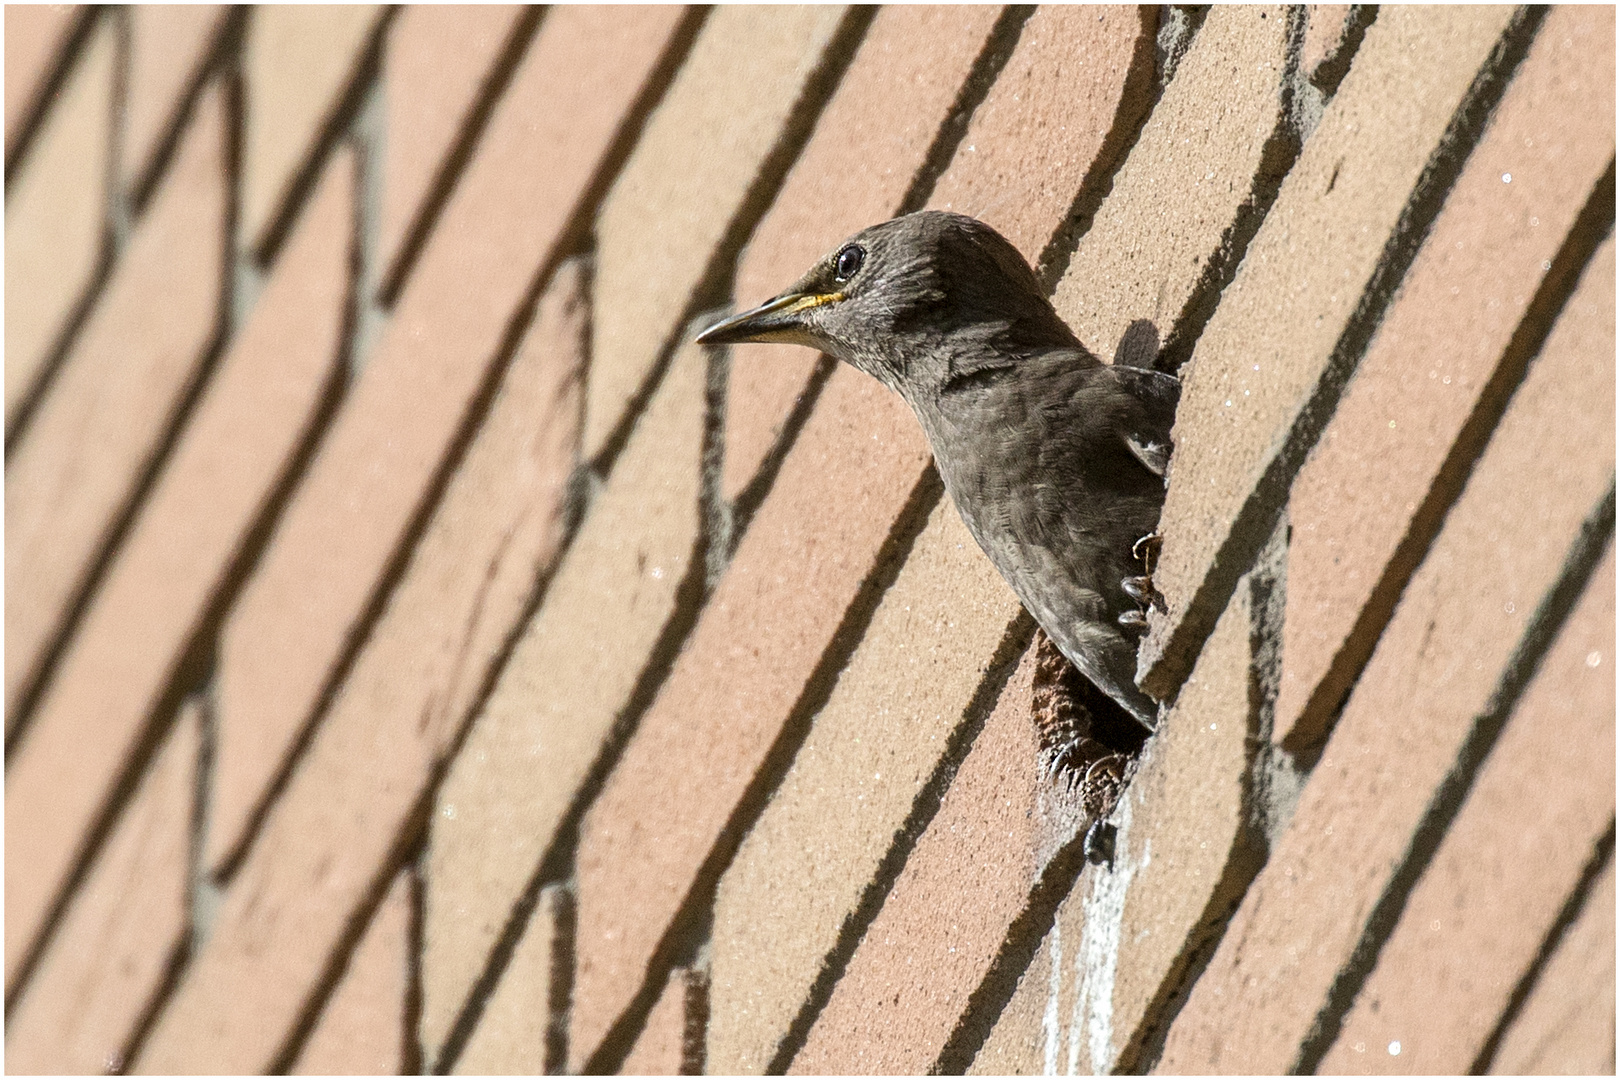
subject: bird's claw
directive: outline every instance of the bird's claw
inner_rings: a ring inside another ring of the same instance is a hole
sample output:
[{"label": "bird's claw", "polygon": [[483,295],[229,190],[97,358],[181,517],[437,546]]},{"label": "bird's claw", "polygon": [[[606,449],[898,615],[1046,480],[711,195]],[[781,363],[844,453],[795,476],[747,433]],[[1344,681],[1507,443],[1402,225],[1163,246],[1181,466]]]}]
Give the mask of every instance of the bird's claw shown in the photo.
[{"label": "bird's claw", "polygon": [[1132,550],[1132,556],[1144,564],[1144,576],[1151,578],[1163,545],[1163,536],[1155,532],[1138,539],[1134,544]]},{"label": "bird's claw", "polygon": [[1117,624],[1124,630],[1139,634],[1147,633],[1148,623],[1146,613],[1140,610],[1131,609],[1123,612],[1117,618]]}]

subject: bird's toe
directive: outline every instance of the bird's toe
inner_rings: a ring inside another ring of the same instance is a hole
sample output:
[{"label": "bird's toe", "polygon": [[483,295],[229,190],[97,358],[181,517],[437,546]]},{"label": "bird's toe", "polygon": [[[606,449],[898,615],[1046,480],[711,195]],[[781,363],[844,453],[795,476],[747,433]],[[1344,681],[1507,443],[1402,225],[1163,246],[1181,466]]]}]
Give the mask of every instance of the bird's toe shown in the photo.
[{"label": "bird's toe", "polygon": [[1126,610],[1118,616],[1117,621],[1118,625],[1127,632],[1141,634],[1147,632],[1148,624],[1146,615],[1142,610]]}]

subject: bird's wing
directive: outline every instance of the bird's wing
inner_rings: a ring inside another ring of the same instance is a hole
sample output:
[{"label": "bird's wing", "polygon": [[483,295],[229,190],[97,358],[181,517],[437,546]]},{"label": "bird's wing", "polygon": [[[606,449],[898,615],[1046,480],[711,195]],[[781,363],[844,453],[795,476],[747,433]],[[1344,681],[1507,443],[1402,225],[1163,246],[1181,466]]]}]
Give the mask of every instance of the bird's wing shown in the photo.
[{"label": "bird's wing", "polygon": [[1127,410],[1120,434],[1131,453],[1151,471],[1162,478],[1166,474],[1172,449],[1171,433],[1180,391],[1179,378],[1150,369],[1116,365],[1109,369],[1118,386],[1128,394],[1135,407]]}]

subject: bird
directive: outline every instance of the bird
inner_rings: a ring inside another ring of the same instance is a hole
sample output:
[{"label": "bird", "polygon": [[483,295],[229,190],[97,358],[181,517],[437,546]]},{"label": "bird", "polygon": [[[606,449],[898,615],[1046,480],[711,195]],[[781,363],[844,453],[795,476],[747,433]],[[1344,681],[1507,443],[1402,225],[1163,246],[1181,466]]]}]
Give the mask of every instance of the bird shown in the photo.
[{"label": "bird", "polygon": [[779,341],[810,346],[879,380],[909,404],[928,440],[940,477],[968,530],[1038,625],[1080,672],[1150,734],[1156,726],[1158,704],[1135,684],[1137,646],[1146,629],[1145,606],[1163,604],[1142,561],[1153,554],[1168,475],[1180,380],[1146,366],[1105,363],[1087,349],[1056,312],[1034,271],[1016,247],[988,224],[960,213],[923,209],[855,232],[774,299],[711,325],[695,338],[707,346]]}]

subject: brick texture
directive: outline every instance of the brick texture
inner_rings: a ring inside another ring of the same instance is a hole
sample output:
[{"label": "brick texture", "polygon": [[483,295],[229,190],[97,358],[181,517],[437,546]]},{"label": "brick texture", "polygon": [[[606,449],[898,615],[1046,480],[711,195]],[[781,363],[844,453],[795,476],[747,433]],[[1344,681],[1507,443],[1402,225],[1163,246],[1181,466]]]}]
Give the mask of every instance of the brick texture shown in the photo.
[{"label": "brick texture", "polygon": [[[1415,889],[1333,1046],[1321,1063],[1323,1072],[1468,1072],[1592,853],[1593,844],[1614,818],[1615,691],[1613,673],[1615,611],[1614,559],[1612,545],[1508,722],[1458,816]],[[1399,1055],[1382,1051],[1398,1042]]]},{"label": "brick texture", "polygon": [[1085,183],[1099,184],[1148,108],[1153,42],[1152,9],[1079,5],[1042,7],[1025,23],[1018,44],[982,105],[976,110],[951,165],[930,197],[929,206],[974,215],[992,224],[1034,264],[1078,200],[1090,194]]},{"label": "brick texture", "polygon": [[241,201],[239,229],[243,244],[255,252],[262,246],[298,175],[313,152],[324,129],[334,121],[343,89],[354,79],[364,51],[376,27],[381,9],[376,5],[266,6],[253,10],[246,34],[243,63],[246,122],[241,154]]},{"label": "brick texture", "polygon": [[1136,1069],[1151,1022],[1184,975],[1189,958],[1205,940],[1257,859],[1249,829],[1253,810],[1250,748],[1259,719],[1255,701],[1254,598],[1245,582],[1220,618],[1180,696],[1141,758],[1136,776],[1112,818],[1117,825],[1112,866],[1090,866],[1057,910],[1054,923],[973,1065],[973,1072],[1102,1073]]},{"label": "brick texture", "polygon": [[189,857],[201,717],[195,704],[186,709],[154,753],[153,762],[64,916],[39,964],[41,973],[14,1004],[6,1027],[5,1062],[8,1073],[109,1073],[118,1071],[138,1020],[151,1001],[189,930]]},{"label": "brick texture", "polygon": [[49,74],[59,62],[68,38],[84,14],[83,7],[63,4],[16,5],[4,13],[5,41],[4,69],[5,155],[9,162],[27,118],[36,111]]},{"label": "brick texture", "polygon": [[[1053,293],[1054,306],[1083,342],[1103,359],[1111,359],[1128,325],[1139,318],[1151,321],[1165,340],[1191,315],[1190,306],[1207,288],[1212,262],[1232,258],[1234,219],[1255,202],[1254,190],[1272,168],[1286,114],[1284,94],[1289,29],[1286,8],[1245,6],[1212,9],[1148,121]],[[1166,190],[1179,193],[1176,199],[1165,199]]]},{"label": "brick texture", "polygon": [[917,845],[788,1071],[795,1074],[864,1073],[923,1073],[930,1069],[1003,941],[1008,926],[1019,913],[1043,868],[1033,856],[1044,825],[1036,797],[1042,786],[1038,776],[1035,731],[1027,716],[1035,662],[1031,647],[1008,682],[932,821]]},{"label": "brick texture", "polygon": [[1009,624],[1020,609],[1015,597],[971,538],[949,499],[940,500],[872,620],[860,650],[851,658],[770,806],[755,825],[719,886],[712,935],[712,997],[708,1067],[720,1073],[755,1073],[766,1069],[829,955],[961,721]]},{"label": "brick texture", "polygon": [[1498,1075],[1565,1074],[1612,1074],[1615,1066],[1615,879],[1612,858],[1591,891],[1575,922],[1569,927],[1512,1025],[1507,1030],[1488,1071]]},{"label": "brick texture", "polygon": [[129,53],[120,180],[127,185],[145,177],[162,139],[177,119],[176,110],[201,73],[225,26],[228,9],[219,5],[178,5],[158,4],[133,7],[129,10]]},{"label": "brick texture", "polygon": [[[636,994],[659,939],[692,890],[729,818],[791,713],[915,485],[928,450],[906,406],[865,376],[844,368],[835,371],[696,627],[679,661],[582,825],[578,859],[580,891],[578,972],[571,1015],[570,1067],[584,1067]],[[965,210],[976,210],[1020,239],[1032,259],[1059,226],[1075,195],[1042,197],[1033,207],[988,206],[991,174],[1021,168],[1026,179],[1060,172],[1079,186],[1093,164],[1106,157],[1109,132],[1141,109],[1135,93],[1146,30],[1135,11],[1124,18],[1090,10],[1078,22],[1054,15],[1033,35],[1026,29],[1006,68],[1025,76],[997,85],[970,125],[963,145],[983,143],[986,154],[959,152],[942,180]],[[1086,46],[1099,49],[1101,61],[1085,70],[1079,105],[1052,80],[1035,77],[1042,61]],[[991,154],[991,147],[1035,129],[1060,132],[1036,154]]]},{"label": "brick texture", "polygon": [[623,13],[579,8],[560,10],[544,24],[479,146],[366,364],[221,636],[221,739],[246,744],[240,754],[221,747],[216,827],[209,832],[211,865],[240,845],[249,816],[316,704],[406,533],[535,275],[551,258],[575,207],[584,197],[624,117],[681,19],[677,9],[644,9]]},{"label": "brick texture", "polygon": [[431,832],[424,955],[423,1042],[431,1057],[437,1057],[516,900],[535,873],[627,705],[692,573],[699,540],[699,487],[706,367],[705,349],[690,344],[675,360],[549,584],[543,604],[523,634],[438,793]]},{"label": "brick texture", "polygon": [[[1296,480],[1289,507],[1293,530],[1283,672],[1275,735],[1287,745],[1316,741],[1377,637],[1368,617],[1389,609],[1411,569],[1409,532],[1432,532],[1437,514],[1430,491],[1455,484],[1456,466],[1447,460],[1467,421],[1480,409],[1500,408],[1515,361],[1508,345],[1588,196],[1613,157],[1613,90],[1614,20],[1605,11],[1562,8],[1551,14],[1453,190],[1324,436]],[[1571,117],[1556,134],[1546,133],[1546,115]]]},{"label": "brick texture", "polygon": [[[10,764],[8,826],[13,903],[8,922],[27,927],[22,899],[34,909],[50,900],[82,835],[116,783],[148,720],[169,686],[243,544],[313,421],[339,362],[352,190],[352,161],[336,161],[290,243],[286,258],[201,400],[175,454],[162,472],[34,713],[26,738]],[[8,939],[8,953],[27,939]]]},{"label": "brick texture", "polygon": [[701,1001],[704,985],[702,973],[679,967],[671,973],[663,992],[649,1014],[642,1032],[619,1070],[622,1075],[675,1075],[698,1072],[691,1059],[688,1035],[694,1023],[702,1023],[702,1013],[694,1014],[694,1005]]},{"label": "brick texture", "polygon": [[222,101],[214,92],[204,102],[165,184],[129,244],[117,272],[29,426],[26,439],[8,457],[6,473],[7,560],[6,681],[7,715],[11,716],[117,520],[158,449],[185,392],[197,379],[216,329],[221,286],[225,205]]},{"label": "brick texture", "polygon": [[1341,46],[1351,5],[1323,5],[1309,5],[1305,31],[1300,50],[1300,71],[1308,78],[1314,77],[1327,59],[1335,56]]},{"label": "brick texture", "polygon": [[[1613,482],[1612,243],[1595,259],[1509,407],[1434,545],[1413,579],[1301,795],[1292,823],[1242,902],[1208,967],[1172,1027],[1158,1069],[1165,1071],[1279,1071],[1293,1063],[1340,967],[1346,962],[1435,791],[1494,692],[1531,615],[1553,583],[1579,527]],[[1591,449],[1577,458],[1559,453],[1571,438]],[[1412,722],[1391,725],[1390,716],[1411,717]]]},{"label": "brick texture", "polygon": [[1139,658],[1139,683],[1161,699],[1172,694],[1196,654],[1196,645],[1218,614],[1213,576],[1227,568],[1215,560],[1245,504],[1283,448],[1359,302],[1413,188],[1471,82],[1509,22],[1507,9],[1409,9],[1386,10],[1368,32],[1355,63],[1288,177],[1182,374],[1184,382],[1174,435],[1178,445],[1220,446],[1220,454],[1187,456],[1173,469],[1160,526],[1167,539],[1155,581],[1169,604],[1169,616],[1154,615]]},{"label": "brick texture", "polygon": [[387,116],[384,173],[378,230],[378,259],[385,280],[392,280],[400,270],[401,246],[418,221],[434,183],[450,163],[447,157],[494,74],[492,67],[522,19],[522,10],[504,5],[419,5],[401,9],[388,29],[383,62]]},{"label": "brick texture", "polygon": [[[551,1010],[555,993],[562,908],[568,902],[556,886],[542,890],[539,900],[513,950],[511,960],[486,1003],[476,1028],[450,1071],[468,1075],[539,1075],[551,1069],[547,1046]],[[430,1053],[430,1063],[438,1058]]]},{"label": "brick texture", "polygon": [[[576,459],[585,312],[583,267],[574,260],[561,266],[496,393],[491,409],[331,711],[221,904],[210,940],[143,1053],[142,1068],[165,1071],[219,1062],[230,1072],[268,1064],[297,1016],[300,999],[292,991],[310,981],[390,857],[392,848],[460,732],[539,577],[549,570],[561,540],[566,482]],[[266,985],[254,974],[267,950],[285,976]],[[221,758],[231,733],[221,730]]]},{"label": "brick texture", "polygon": [[[654,366],[733,221],[738,218],[802,98],[846,15],[844,6],[812,5],[777,9],[736,6],[715,8],[605,201],[596,224],[598,314],[593,326],[592,364],[585,422],[585,456],[595,459]],[[725,94],[728,86],[748,86],[747,94]]]},{"label": "brick texture", "polygon": [[[105,228],[106,166],[110,145],[116,34],[110,18],[98,20],[83,54],[79,56],[33,140],[31,151],[6,184],[5,359],[5,424],[9,438],[21,406],[39,383],[72,309],[86,289],[102,255]],[[9,148],[13,94],[9,82],[11,63],[8,55],[6,96]],[[18,17],[8,10],[7,23]]]},{"label": "brick texture", "polygon": [[[7,10],[7,1064],[15,1070],[483,1073],[1613,1071],[1614,11],[1594,7],[1140,6],[230,8],[224,6]],[[806,348],[696,346],[701,326],[779,291],[852,232],[923,205],[973,213],[1006,234],[1098,357],[1179,370],[1184,382],[1151,627],[1138,668],[1166,715],[1123,769],[1120,797],[1045,776],[1053,736],[1083,727],[1088,695],[966,534],[903,400]],[[1106,804],[1106,857],[1081,836]]]},{"label": "brick texture", "polygon": [[402,871],[395,879],[355,949],[318,1022],[304,1044],[291,1071],[303,1075],[365,1075],[394,1074],[408,1071],[403,1057],[408,1038],[406,1000],[411,962],[410,941],[413,885],[408,871]]},{"label": "brick texture", "polygon": [[[754,232],[737,267],[735,294],[740,306],[752,306],[777,293],[846,236],[898,212],[953,108],[1000,12],[994,7],[915,5],[883,7],[874,18],[854,58],[771,207]],[[777,441],[815,366],[817,353],[801,346],[767,345],[748,348],[731,367],[725,420],[722,495],[735,500]]]},{"label": "brick texture", "polygon": [[[583,823],[579,849],[579,955],[571,1018],[570,1059],[575,1069],[590,1056],[637,989],[648,959],[797,699],[863,580],[926,461],[927,447],[902,403],[874,381],[850,369],[836,373],[777,481],[780,495],[762,507],[671,674]],[[852,461],[850,447],[861,447],[864,464]]]}]

